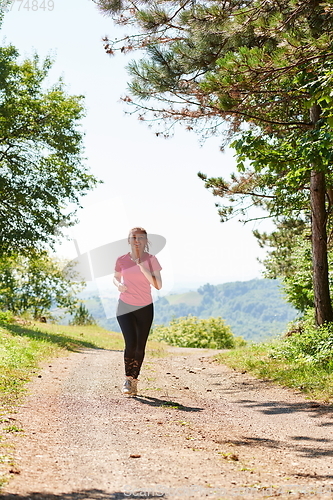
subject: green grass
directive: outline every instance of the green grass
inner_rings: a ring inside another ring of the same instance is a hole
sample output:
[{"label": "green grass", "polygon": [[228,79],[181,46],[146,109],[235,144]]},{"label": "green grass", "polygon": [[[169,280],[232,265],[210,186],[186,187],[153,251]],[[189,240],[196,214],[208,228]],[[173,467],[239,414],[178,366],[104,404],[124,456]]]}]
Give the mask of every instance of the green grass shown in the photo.
[{"label": "green grass", "polygon": [[310,398],[321,400],[327,402],[333,402],[333,373],[321,366],[310,363],[300,362],[280,359],[276,359],[270,356],[274,344],[268,343],[266,344],[255,344],[239,348],[222,353],[217,356],[218,361],[238,371],[246,371],[260,379],[269,380],[283,386],[299,390],[305,393]]},{"label": "green grass", "polygon": [[120,334],[109,332],[99,327],[93,326],[65,326],[30,322],[24,325],[1,323],[0,328],[0,404],[12,404],[24,388],[24,384],[29,380],[43,360],[62,355],[69,351],[78,351],[83,348],[98,348],[119,350],[123,348],[123,342]]},{"label": "green grass", "polygon": [[198,306],[201,304],[203,296],[197,292],[195,291],[185,292],[187,293],[167,295],[166,299],[168,300],[169,304],[173,305],[177,304],[184,303],[190,306]]},{"label": "green grass", "polygon": [[[25,384],[37,370],[41,362],[50,358],[63,355],[69,351],[78,351],[85,348],[94,348],[116,350],[122,351],[124,346],[122,334],[108,331],[98,326],[69,326],[32,322],[28,322],[24,325],[0,323],[0,404],[12,404],[23,390]],[[165,349],[162,344],[155,341],[149,341],[147,347],[147,355],[151,357],[163,357],[166,353]]]},{"label": "green grass", "polygon": [[21,401],[27,382],[38,373],[41,362],[59,356],[64,355],[70,351],[78,351],[83,348],[122,349],[123,343],[120,334],[108,332],[98,327],[69,327],[57,325],[28,322],[8,323],[1,321],[0,326],[0,488],[8,481],[8,470],[15,468],[13,457],[13,448],[10,437],[15,433],[22,432],[21,428],[17,426],[15,415],[17,404]]}]

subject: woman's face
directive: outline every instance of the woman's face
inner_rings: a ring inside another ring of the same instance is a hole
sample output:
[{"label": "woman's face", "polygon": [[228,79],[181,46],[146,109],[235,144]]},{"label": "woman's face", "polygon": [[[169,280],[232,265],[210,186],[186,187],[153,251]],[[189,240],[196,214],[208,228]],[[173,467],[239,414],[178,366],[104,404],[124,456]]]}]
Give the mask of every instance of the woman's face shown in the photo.
[{"label": "woman's face", "polygon": [[135,254],[139,252],[140,254],[144,251],[147,241],[147,236],[146,234],[139,231],[135,231],[130,233],[129,238],[129,242],[131,246],[132,250]]}]

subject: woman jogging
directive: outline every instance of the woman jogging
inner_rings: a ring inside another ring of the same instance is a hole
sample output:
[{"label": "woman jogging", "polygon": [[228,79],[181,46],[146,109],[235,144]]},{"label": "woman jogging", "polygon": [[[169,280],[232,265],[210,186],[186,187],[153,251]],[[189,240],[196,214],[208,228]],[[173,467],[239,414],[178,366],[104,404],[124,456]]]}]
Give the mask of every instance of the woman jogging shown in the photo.
[{"label": "woman jogging", "polygon": [[129,231],[128,242],[131,247],[131,251],[117,259],[113,281],[120,293],[117,311],[117,319],[125,341],[124,360],[126,377],[123,388],[123,394],[129,396],[136,396],[138,377],[144,357],[146,344],[153,319],[154,312],[151,291],[151,285],[159,290],[162,286],[160,271],[161,267],[156,257],[148,253],[149,248],[146,230],[137,226]]}]

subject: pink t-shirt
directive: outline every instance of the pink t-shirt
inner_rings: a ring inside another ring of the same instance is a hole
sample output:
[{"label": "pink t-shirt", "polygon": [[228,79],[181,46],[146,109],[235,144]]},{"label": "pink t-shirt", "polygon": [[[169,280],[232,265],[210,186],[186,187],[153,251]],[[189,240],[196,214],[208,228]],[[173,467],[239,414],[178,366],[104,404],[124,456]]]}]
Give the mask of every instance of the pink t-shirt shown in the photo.
[{"label": "pink t-shirt", "polygon": [[[151,285],[140,269],[140,268],[131,258],[129,253],[118,258],[116,262],[115,271],[121,273],[122,277],[122,282],[127,288],[126,292],[121,292],[119,298],[125,303],[136,306],[144,306],[149,304],[152,302]],[[147,270],[151,272],[158,271],[162,269],[156,257],[145,252],[142,257],[142,263]]]}]

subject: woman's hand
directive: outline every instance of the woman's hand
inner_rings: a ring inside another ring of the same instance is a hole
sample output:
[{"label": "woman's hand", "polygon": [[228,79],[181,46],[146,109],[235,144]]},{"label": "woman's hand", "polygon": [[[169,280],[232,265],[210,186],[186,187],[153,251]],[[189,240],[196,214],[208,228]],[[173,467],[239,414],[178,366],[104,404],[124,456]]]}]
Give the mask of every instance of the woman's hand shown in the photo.
[{"label": "woman's hand", "polygon": [[119,292],[125,292],[127,289],[126,285],[124,285],[121,281],[122,277],[120,272],[115,271],[114,277],[113,280],[114,285],[116,286]]},{"label": "woman's hand", "polygon": [[159,291],[162,287],[162,283],[161,276],[159,271],[151,272],[144,266],[143,262],[137,262],[142,273],[143,273],[150,283],[152,285]]}]

